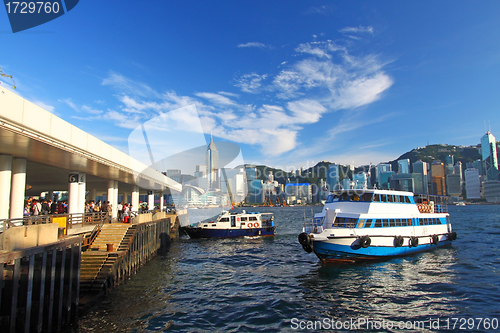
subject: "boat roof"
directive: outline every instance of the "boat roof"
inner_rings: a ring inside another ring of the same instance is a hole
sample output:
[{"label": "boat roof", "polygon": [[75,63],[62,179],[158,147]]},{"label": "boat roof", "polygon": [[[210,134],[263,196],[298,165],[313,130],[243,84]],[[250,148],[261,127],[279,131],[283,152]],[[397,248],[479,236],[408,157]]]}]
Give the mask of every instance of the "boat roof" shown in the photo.
[{"label": "boat roof", "polygon": [[382,189],[344,189],[342,190],[338,190],[329,192],[332,194],[353,193],[360,195],[367,193],[387,194],[413,196],[413,192]]}]

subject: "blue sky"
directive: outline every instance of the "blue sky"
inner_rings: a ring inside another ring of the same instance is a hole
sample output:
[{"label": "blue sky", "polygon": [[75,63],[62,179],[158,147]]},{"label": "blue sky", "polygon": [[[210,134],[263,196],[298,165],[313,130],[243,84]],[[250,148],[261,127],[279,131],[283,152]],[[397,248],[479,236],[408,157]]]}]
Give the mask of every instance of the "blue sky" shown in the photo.
[{"label": "blue sky", "polygon": [[[391,1],[227,1],[223,2],[130,0],[108,0],[104,1],[82,1],[70,12],[46,24],[15,34],[11,32],[6,12],[0,9],[1,69],[15,78],[18,94],[123,151],[129,151],[129,136],[139,124],[157,119],[169,121],[168,126],[203,139],[213,133],[215,141],[229,141],[240,145],[245,162],[263,164],[290,169],[311,166],[321,160],[358,165],[391,160],[416,147],[439,143],[462,145],[478,144],[484,132],[486,122],[490,121],[493,134],[500,138],[500,1],[423,1],[413,2]],[[186,148],[186,141],[164,127],[166,146]],[[189,107],[187,112],[173,112],[170,117],[161,116],[182,107]]]}]

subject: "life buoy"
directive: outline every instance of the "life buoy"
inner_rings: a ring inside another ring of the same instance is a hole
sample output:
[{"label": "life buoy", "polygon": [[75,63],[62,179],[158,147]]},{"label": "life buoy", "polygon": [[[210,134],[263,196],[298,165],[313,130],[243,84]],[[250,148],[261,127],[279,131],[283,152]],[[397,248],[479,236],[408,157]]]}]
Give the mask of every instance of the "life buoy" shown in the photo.
[{"label": "life buoy", "polygon": [[311,253],[313,251],[311,245],[307,244],[306,245],[302,245],[304,250],[308,253]]},{"label": "life buoy", "polygon": [[432,238],[432,244],[437,245],[438,245],[439,241],[439,236],[437,235],[433,235]]},{"label": "life buoy", "polygon": [[298,240],[300,244],[304,246],[305,245],[310,245],[311,241],[310,237],[307,233],[303,232],[302,233],[298,235]]},{"label": "life buoy", "polygon": [[253,227],[253,223],[248,223],[248,228],[252,228]]},{"label": "life buoy", "polygon": [[364,248],[368,248],[370,246],[371,242],[371,241],[370,237],[366,236],[363,236],[360,240],[360,245]]},{"label": "life buoy", "polygon": [[402,246],[404,242],[404,238],[401,236],[396,236],[394,239],[394,247],[400,247]]},{"label": "life buoy", "polygon": [[254,224],[254,228],[259,228],[259,223],[257,222],[255,223]]},{"label": "life buoy", "polygon": [[418,209],[421,213],[423,209],[423,205],[421,204],[418,205]]}]

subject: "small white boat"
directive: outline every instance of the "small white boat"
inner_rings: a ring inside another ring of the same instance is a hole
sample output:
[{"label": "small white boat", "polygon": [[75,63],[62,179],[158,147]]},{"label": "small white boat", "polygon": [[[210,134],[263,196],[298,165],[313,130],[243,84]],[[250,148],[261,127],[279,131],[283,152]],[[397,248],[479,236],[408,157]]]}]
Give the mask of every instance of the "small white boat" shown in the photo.
[{"label": "small white boat", "polygon": [[432,249],[449,244],[456,238],[456,233],[452,231],[452,227],[443,197],[417,196],[410,192],[370,189],[366,190],[346,190],[330,194],[321,212],[305,222],[303,231],[299,236],[299,241],[306,252],[314,252],[322,262],[346,262],[401,256]]},{"label": "small white boat", "polygon": [[274,222],[274,218],[272,213],[247,212],[244,210],[240,213],[231,213],[227,211],[223,211],[214,221],[202,221],[190,226],[183,227],[182,230],[186,232],[191,238],[218,238],[237,237],[260,236],[274,236],[275,229]]},{"label": "small white boat", "polygon": [[465,202],[459,202],[455,204],[457,205],[455,206],[466,206]]}]

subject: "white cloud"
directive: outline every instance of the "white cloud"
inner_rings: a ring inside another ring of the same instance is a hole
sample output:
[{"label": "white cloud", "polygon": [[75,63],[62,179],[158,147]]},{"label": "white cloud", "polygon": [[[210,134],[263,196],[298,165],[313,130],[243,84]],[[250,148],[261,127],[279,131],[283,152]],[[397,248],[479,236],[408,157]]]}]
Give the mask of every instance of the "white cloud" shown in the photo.
[{"label": "white cloud", "polygon": [[55,108],[52,106],[40,101],[33,101],[34,104],[51,113],[54,113]]},{"label": "white cloud", "polygon": [[68,99],[61,99],[57,101],[65,103],[69,106],[74,110],[77,112],[80,112],[80,109],[74,104],[70,98],[66,98]]},{"label": "white cloud", "polygon": [[356,27],[347,27],[339,30],[339,32],[344,33],[366,33],[373,34],[374,32],[374,30],[372,26],[365,27],[363,26],[360,26]]},{"label": "white cloud", "polygon": [[262,84],[261,81],[265,80],[267,78],[267,74],[262,75],[259,75],[255,73],[249,73],[251,74],[246,74],[241,76],[237,81],[238,82],[234,85],[238,87],[242,90],[242,91],[250,93],[256,93],[260,91],[260,88]]},{"label": "white cloud", "polygon": [[203,92],[201,93],[195,93],[196,96],[206,99],[212,102],[213,103],[224,106],[234,106],[238,104],[227,97],[220,94],[211,93],[207,92]]},{"label": "white cloud", "polygon": [[150,87],[146,84],[128,79],[122,75],[112,72],[110,72],[109,76],[103,79],[101,84],[105,86],[109,86],[120,91],[125,94],[133,96],[150,97],[155,96],[156,92]]},{"label": "white cloud", "polygon": [[239,98],[240,96],[239,94],[231,93],[229,92],[219,91],[218,94],[231,97]]},{"label": "white cloud", "polygon": [[[298,141],[303,129],[309,125],[317,123],[328,113],[340,110],[350,110],[340,114],[332,131],[324,133],[332,137],[367,126],[373,121],[361,121],[346,116],[359,114],[356,109],[380,99],[385,91],[393,84],[393,79],[384,71],[385,64],[375,55],[356,56],[351,54],[347,48],[332,41],[328,40],[300,44],[295,49],[296,53],[303,55],[298,61],[281,62],[283,68],[273,75],[252,73],[244,74],[235,79],[234,85],[244,93],[254,94],[260,103],[248,104],[240,102],[241,95],[222,91],[214,92],[206,91],[194,93],[190,96],[177,95],[176,91],[157,92],[144,83],[136,82],[117,73],[112,73],[102,82],[117,91],[119,105],[102,116],[122,127],[131,128],[139,123],[148,122],[150,128],[154,128],[157,133],[166,133],[174,128],[188,133],[193,132],[192,123],[200,124],[201,131],[207,134],[213,131],[213,136],[238,143],[252,145],[258,147],[264,156],[278,156],[293,150],[293,157],[319,155],[332,150],[331,144],[299,147]],[[176,111],[188,107],[195,107],[197,114],[184,113]],[[163,127],[157,123],[158,119],[169,126]],[[137,86],[140,93],[132,92]],[[365,27],[364,32],[374,31]],[[312,136],[318,137],[319,133]]]},{"label": "white cloud", "polygon": [[241,48],[254,47],[261,48],[265,48],[266,46],[265,44],[258,42],[247,42],[249,43],[239,44],[238,47]]},{"label": "white cloud", "polygon": [[93,108],[86,105],[82,105],[81,110],[86,113],[95,115],[102,114],[103,112],[102,110],[98,110]]},{"label": "white cloud", "polygon": [[387,75],[383,73],[377,73],[371,77],[364,76],[348,82],[333,93],[332,99],[330,104],[335,109],[345,109],[356,108],[363,105],[369,104],[379,99],[380,99],[382,93],[386,90],[393,84],[393,80]]}]

